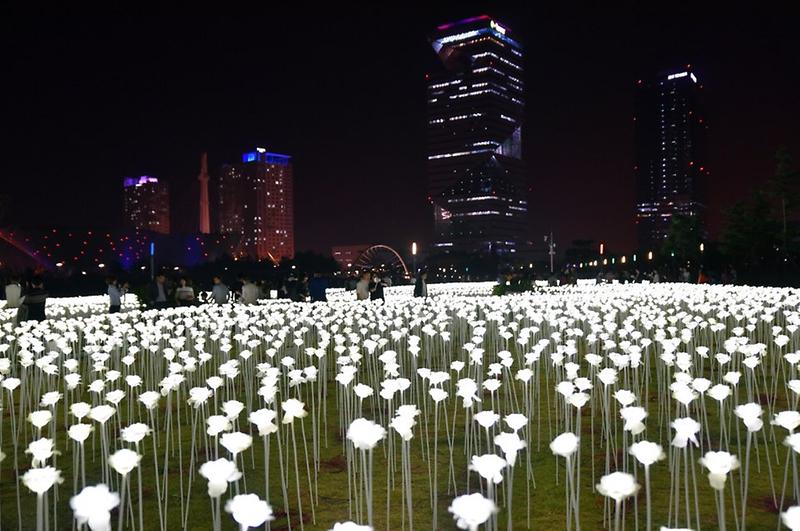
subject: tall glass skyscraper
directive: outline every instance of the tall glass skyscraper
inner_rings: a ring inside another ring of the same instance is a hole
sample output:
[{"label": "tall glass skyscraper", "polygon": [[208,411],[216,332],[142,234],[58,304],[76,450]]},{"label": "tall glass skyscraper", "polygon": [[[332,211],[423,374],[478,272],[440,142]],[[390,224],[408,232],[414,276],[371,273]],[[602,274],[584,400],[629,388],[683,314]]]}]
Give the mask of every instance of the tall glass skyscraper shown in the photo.
[{"label": "tall glass skyscraper", "polygon": [[668,235],[673,216],[680,215],[697,218],[702,227],[705,207],[705,178],[709,172],[706,160],[706,125],[700,95],[702,90],[697,75],[688,67],[661,73],[653,81],[637,80],[635,131],[636,222],[640,248],[644,250],[657,250]]},{"label": "tall glass skyscraper", "polygon": [[164,234],[170,234],[170,216],[169,189],[167,183],[159,181],[156,177],[146,176],[135,178],[124,178],[123,183],[123,196],[124,226],[136,230],[144,230]]},{"label": "tall glass skyscraper", "polygon": [[523,49],[508,27],[485,15],[471,18],[439,26],[429,40],[442,62],[443,70],[428,75],[428,156],[429,200],[434,206],[434,246],[438,251],[505,255],[516,252],[525,239],[527,220],[527,185],[521,146],[524,103],[523,86]]},{"label": "tall glass skyscraper", "polygon": [[262,148],[258,148],[254,151],[243,154],[241,163],[223,165],[219,181],[219,233],[240,235],[240,242],[236,253],[238,257],[246,256],[260,260],[268,259],[276,262],[285,257],[294,258],[293,205],[293,175],[290,156],[271,153]]}]

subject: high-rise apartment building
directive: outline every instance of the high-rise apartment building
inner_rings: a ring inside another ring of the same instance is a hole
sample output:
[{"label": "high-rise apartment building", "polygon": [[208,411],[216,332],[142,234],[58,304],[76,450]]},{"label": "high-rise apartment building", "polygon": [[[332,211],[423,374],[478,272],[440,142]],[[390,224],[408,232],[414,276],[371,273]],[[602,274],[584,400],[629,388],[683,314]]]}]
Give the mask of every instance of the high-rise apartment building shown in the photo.
[{"label": "high-rise apartment building", "polygon": [[294,254],[293,207],[293,175],[290,156],[267,152],[264,148],[258,148],[254,151],[243,154],[241,163],[223,165],[219,180],[219,232],[239,235],[240,239],[237,256],[242,257],[247,256],[260,260],[268,259],[276,262],[285,257],[292,258]]},{"label": "high-rise apartment building", "polygon": [[151,176],[142,176],[137,178],[124,178],[123,183],[123,199],[124,223],[126,227],[138,230],[145,230],[163,234],[170,234],[170,210],[168,185]]}]

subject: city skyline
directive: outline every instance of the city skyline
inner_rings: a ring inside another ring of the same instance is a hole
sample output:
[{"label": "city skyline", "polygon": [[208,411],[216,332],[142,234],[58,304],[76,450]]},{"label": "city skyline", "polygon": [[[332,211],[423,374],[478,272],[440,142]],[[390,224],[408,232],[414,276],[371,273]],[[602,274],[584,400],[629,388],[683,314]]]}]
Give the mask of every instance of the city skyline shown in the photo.
[{"label": "city skyline", "polygon": [[[237,19],[213,50],[188,26],[142,21],[153,38],[144,42],[130,37],[142,30],[139,23],[116,21],[84,28],[78,19],[67,25],[46,19],[38,27],[19,23],[4,34],[6,49],[20,51],[9,62],[9,119],[3,143],[8,151],[0,169],[9,183],[3,193],[14,197],[11,220],[20,223],[33,206],[39,209],[29,222],[49,226],[119,225],[122,201],[111,194],[119,175],[153,174],[170,182],[175,210],[189,212],[183,217],[197,225],[197,156],[208,151],[212,169],[256,143],[293,155],[297,184],[297,248],[323,251],[344,242],[379,241],[399,245],[415,240],[426,246],[433,234],[426,173],[426,73],[441,67],[426,38],[442,22],[486,13],[513,27],[525,47],[526,133],[523,137],[531,215],[527,233],[534,243],[552,229],[562,250],[574,238],[602,239],[611,247],[633,247],[636,238],[630,207],[635,202],[633,132],[635,81],[670,66],[691,62],[707,87],[713,136],[708,147],[713,193],[708,205],[709,228],[718,231],[722,211],[773,172],[773,151],[783,143],[796,155],[800,141],[789,117],[797,114],[797,101],[790,94],[798,76],[788,22],[777,15],[736,9],[721,14],[701,7],[649,12],[643,9],[552,11],[443,5],[415,17],[380,8],[340,12],[345,33],[336,31],[329,14],[310,15],[287,11],[272,15],[285,21],[267,35],[249,36],[247,20]],[[76,210],[62,198],[78,196],[94,208]],[[267,50],[270,66],[258,72],[248,68]],[[246,70],[252,82],[230,84],[228,78]],[[47,197],[38,197],[30,182],[41,183]],[[188,88],[201,75],[200,88]]]}]

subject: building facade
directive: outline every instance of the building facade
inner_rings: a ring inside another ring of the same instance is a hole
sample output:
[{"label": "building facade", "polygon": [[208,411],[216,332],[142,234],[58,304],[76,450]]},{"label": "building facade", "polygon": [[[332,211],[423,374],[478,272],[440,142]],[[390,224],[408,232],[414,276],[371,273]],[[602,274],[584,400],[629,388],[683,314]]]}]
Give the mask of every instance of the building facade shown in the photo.
[{"label": "building facade", "polygon": [[371,245],[366,244],[362,244],[358,245],[336,246],[331,248],[331,254],[333,258],[338,264],[342,271],[348,271],[355,265],[358,259]]},{"label": "building facade", "polygon": [[143,176],[136,178],[124,178],[123,183],[123,199],[124,225],[128,228],[143,231],[150,231],[162,234],[170,234],[170,212],[169,189],[167,183],[161,182],[155,177],[147,176]]},{"label": "building facade", "polygon": [[442,70],[428,75],[427,95],[428,123],[428,156],[429,198],[434,210],[434,249],[441,253],[472,253],[506,255],[516,252],[526,239],[527,219],[527,181],[521,146],[524,104],[523,83],[523,50],[510,29],[485,15],[438,26],[430,40],[442,64]]},{"label": "building facade", "polygon": [[258,148],[254,151],[243,154],[241,163],[223,165],[219,180],[219,232],[223,234],[240,234],[240,242],[235,256],[278,262],[283,257],[294,258],[293,191],[293,174],[290,156],[267,152],[264,148]]},{"label": "building facade", "polygon": [[702,87],[696,74],[687,64],[686,68],[661,73],[653,81],[637,80],[635,119],[635,145],[636,219],[638,242],[641,250],[658,250],[668,235],[672,221],[676,215],[696,219],[701,229],[704,225],[706,177],[709,173],[706,156],[706,125],[701,97]]}]

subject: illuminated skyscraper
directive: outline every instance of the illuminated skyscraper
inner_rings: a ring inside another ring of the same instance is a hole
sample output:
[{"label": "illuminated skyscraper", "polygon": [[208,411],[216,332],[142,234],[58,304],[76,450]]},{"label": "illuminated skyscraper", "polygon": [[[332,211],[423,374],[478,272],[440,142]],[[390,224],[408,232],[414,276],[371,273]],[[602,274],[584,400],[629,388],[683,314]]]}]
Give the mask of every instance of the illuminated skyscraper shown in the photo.
[{"label": "illuminated skyscraper", "polygon": [[261,147],[255,151],[244,153],[241,163],[223,165],[219,181],[219,228],[221,233],[235,234],[241,236],[237,255],[241,257],[248,256],[256,259],[278,261],[283,257],[293,258],[294,253],[293,208],[293,176],[290,156],[269,153]]},{"label": "illuminated skyscraper", "polygon": [[704,183],[709,171],[707,166],[705,134],[707,127],[700,98],[701,88],[697,75],[688,66],[660,74],[653,81],[637,80],[635,132],[636,221],[640,249],[657,250],[668,235],[673,216],[680,215],[698,219],[702,228],[705,206]]},{"label": "illuminated skyscraper", "polygon": [[142,176],[137,178],[124,178],[123,183],[124,207],[124,223],[126,227],[138,230],[146,230],[168,235],[170,231],[169,187],[165,182],[159,182],[157,178],[148,176]]},{"label": "illuminated skyscraper", "polygon": [[524,103],[523,86],[523,54],[521,46],[509,28],[485,15],[438,26],[430,40],[443,65],[442,71],[428,75],[428,157],[429,199],[434,207],[434,246],[442,252],[493,253],[501,255],[515,252],[525,240],[527,220],[527,185],[521,145]]}]

